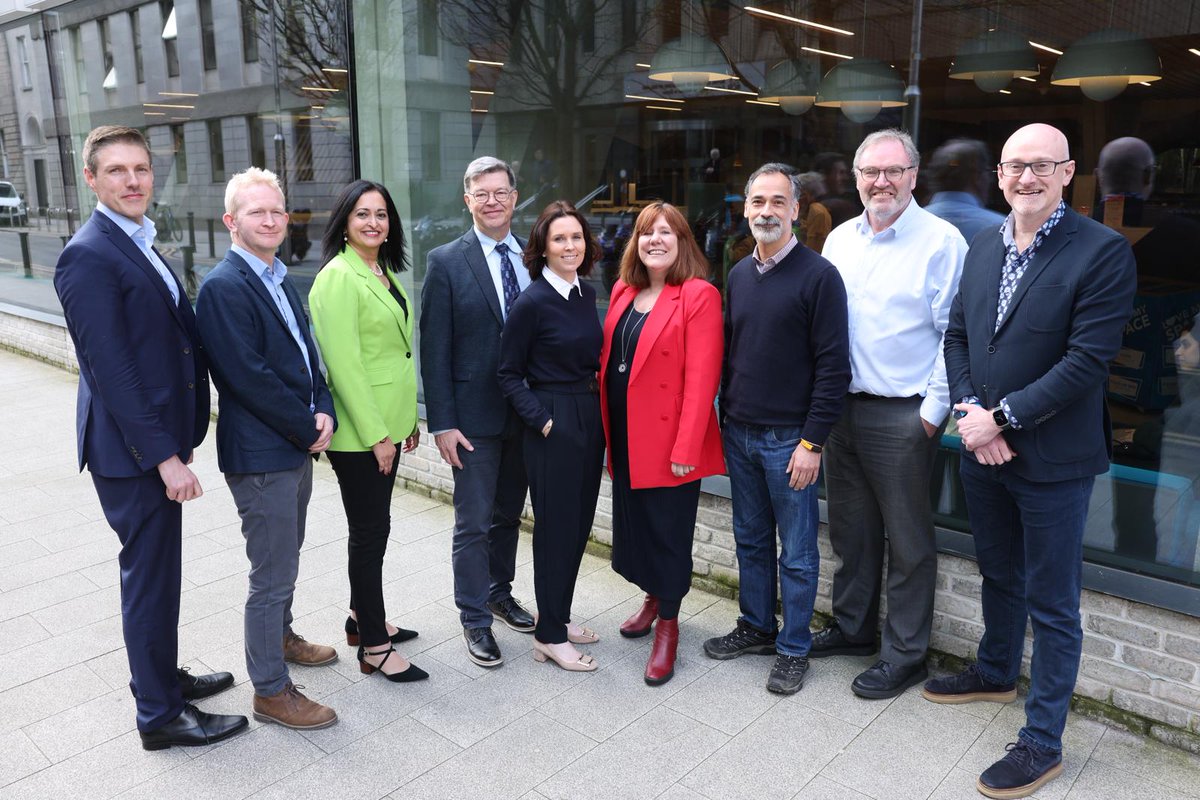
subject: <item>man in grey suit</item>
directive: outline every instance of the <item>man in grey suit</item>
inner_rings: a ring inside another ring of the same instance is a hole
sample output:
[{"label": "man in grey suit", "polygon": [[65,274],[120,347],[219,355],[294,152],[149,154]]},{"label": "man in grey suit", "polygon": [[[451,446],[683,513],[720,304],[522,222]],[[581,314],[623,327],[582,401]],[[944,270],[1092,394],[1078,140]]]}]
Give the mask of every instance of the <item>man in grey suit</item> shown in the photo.
[{"label": "man in grey suit", "polygon": [[291,680],[286,661],[313,667],[335,661],[338,653],[331,647],[307,642],[292,630],[292,603],[312,486],[312,458],[327,449],[336,425],[331,395],[318,367],[318,354],[300,298],[276,252],[286,234],[288,215],[279,182],[272,172],[252,167],[232,177],[226,189],[224,222],[231,234],[232,248],[204,281],[197,302],[197,321],[219,393],[218,462],[237,506],[251,566],[244,622],[246,662],[254,689],[253,708],[256,719],[296,729],[324,728],[338,721],[334,710],[303,695]]},{"label": "man in grey suit", "polygon": [[464,178],[464,200],[473,217],[474,227],[458,239],[429,252],[420,319],[421,368],[429,428],[443,459],[453,467],[455,522],[452,557],[455,591],[469,659],[482,667],[499,666],[504,659],[490,627],[496,614],[514,631],[533,632],[534,619],[511,595],[520,516],[527,490],[519,422],[496,381],[501,332],[510,305],[531,280],[520,259],[524,244],[510,232],[517,196],[514,173],[506,162],[483,156],[469,163]]}]

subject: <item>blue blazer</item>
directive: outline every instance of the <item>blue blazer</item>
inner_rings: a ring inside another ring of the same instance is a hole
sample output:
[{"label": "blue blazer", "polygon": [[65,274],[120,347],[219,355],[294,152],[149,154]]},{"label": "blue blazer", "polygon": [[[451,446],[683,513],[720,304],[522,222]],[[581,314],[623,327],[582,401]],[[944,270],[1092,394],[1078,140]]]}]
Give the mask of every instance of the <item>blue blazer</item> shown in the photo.
[{"label": "blue blazer", "polygon": [[[501,334],[504,318],[493,280],[476,233],[472,228],[459,239],[436,248],[427,255],[427,269],[421,297],[422,303],[419,319],[421,370],[429,431],[441,431],[457,428],[466,436],[499,436],[504,432],[510,406],[500,389],[497,377]],[[514,263],[514,269],[523,269],[522,264]]]},{"label": "blue blazer", "polygon": [[[197,301],[197,319],[218,391],[217,447],[219,468],[226,473],[254,473],[286,470],[300,467],[318,436],[313,413],[322,412],[334,417],[333,401],[318,366],[318,355],[300,297],[287,277],[281,285],[303,336],[313,370],[312,375],[280,311],[261,280],[243,258],[230,250],[204,280]],[[310,400],[315,404],[316,411],[309,411]]]},{"label": "blue blazer", "polygon": [[1132,314],[1137,270],[1130,245],[1122,235],[1069,209],[1046,237],[1018,285],[999,330],[995,326],[1001,274],[1005,253],[1001,234],[988,229],[976,236],[966,257],[959,292],[954,301],[944,346],[952,402],[975,394],[989,410],[1006,398],[1022,429],[1005,431],[1003,435],[1018,455],[1002,468],[1028,480],[1046,482],[1073,479],[1106,472],[1111,454],[1111,435],[1105,395],[1109,363],[1120,350],[1124,327]]},{"label": "blue blazer", "polygon": [[209,387],[207,369],[194,315],[181,283],[172,275],[182,302],[175,304],[164,281],[135,243],[109,218],[97,210],[72,238],[58,259],[54,282],[77,354],[80,371],[77,412],[78,464],[98,475],[113,478],[137,477],[154,471],[158,464],[176,454],[186,463],[207,432],[209,417]]}]

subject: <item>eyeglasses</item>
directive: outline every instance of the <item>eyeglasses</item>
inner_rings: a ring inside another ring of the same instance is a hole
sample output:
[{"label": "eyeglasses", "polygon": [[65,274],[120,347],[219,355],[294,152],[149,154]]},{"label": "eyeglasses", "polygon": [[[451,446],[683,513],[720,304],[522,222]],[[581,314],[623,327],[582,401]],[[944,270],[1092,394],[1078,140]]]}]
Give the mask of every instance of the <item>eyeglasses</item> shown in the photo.
[{"label": "eyeglasses", "polygon": [[873,181],[877,180],[880,174],[884,174],[888,181],[894,182],[898,180],[910,169],[916,168],[912,165],[903,167],[899,166],[894,166],[883,169],[875,167],[869,167],[857,168],[856,171],[860,177],[868,181]]},{"label": "eyeglasses", "polygon": [[514,193],[514,190],[504,189],[500,189],[493,192],[482,190],[474,192],[470,195],[477,204],[484,204],[488,202],[490,198],[494,198],[497,202],[502,204],[507,202]]},{"label": "eyeglasses", "polygon": [[998,168],[1001,174],[1006,177],[1020,177],[1025,172],[1026,168],[1030,169],[1035,176],[1044,177],[1052,175],[1060,165],[1070,162],[1071,158],[1066,160],[1029,162],[1010,161],[998,163]]}]

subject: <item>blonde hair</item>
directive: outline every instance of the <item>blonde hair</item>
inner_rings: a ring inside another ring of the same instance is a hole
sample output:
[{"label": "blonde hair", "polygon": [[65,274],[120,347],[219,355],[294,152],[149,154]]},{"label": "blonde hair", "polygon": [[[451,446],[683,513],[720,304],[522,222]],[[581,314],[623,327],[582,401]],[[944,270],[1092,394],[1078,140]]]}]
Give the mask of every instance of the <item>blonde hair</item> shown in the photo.
[{"label": "blonde hair", "polygon": [[255,185],[269,186],[277,191],[282,199],[284,195],[278,177],[271,171],[256,167],[250,167],[232,176],[226,187],[224,198],[225,211],[231,216],[235,216],[239,207],[238,197],[241,192]]}]

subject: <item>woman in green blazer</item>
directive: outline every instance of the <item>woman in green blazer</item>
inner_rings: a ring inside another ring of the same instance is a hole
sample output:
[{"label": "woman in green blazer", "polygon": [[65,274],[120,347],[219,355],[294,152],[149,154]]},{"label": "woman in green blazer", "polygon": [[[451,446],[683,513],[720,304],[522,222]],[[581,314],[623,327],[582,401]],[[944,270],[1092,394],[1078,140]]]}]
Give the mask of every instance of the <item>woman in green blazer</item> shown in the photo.
[{"label": "woman in green blazer", "polygon": [[405,268],[403,235],[397,210],[385,186],[360,179],[345,188],[336,201],[322,242],[324,263],[309,293],[310,308],[339,423],[327,455],[337,476],[349,529],[348,558],[351,615],[346,620],[347,643],[359,646],[360,671],[369,674],[378,671],[394,683],[428,678],[425,672],[397,654],[391,645],[415,637],[417,633],[387,624],[382,593],[382,567],[390,530],[390,505],[401,441],[405,453],[418,445],[416,377],[412,355],[412,307],[396,274]]}]

